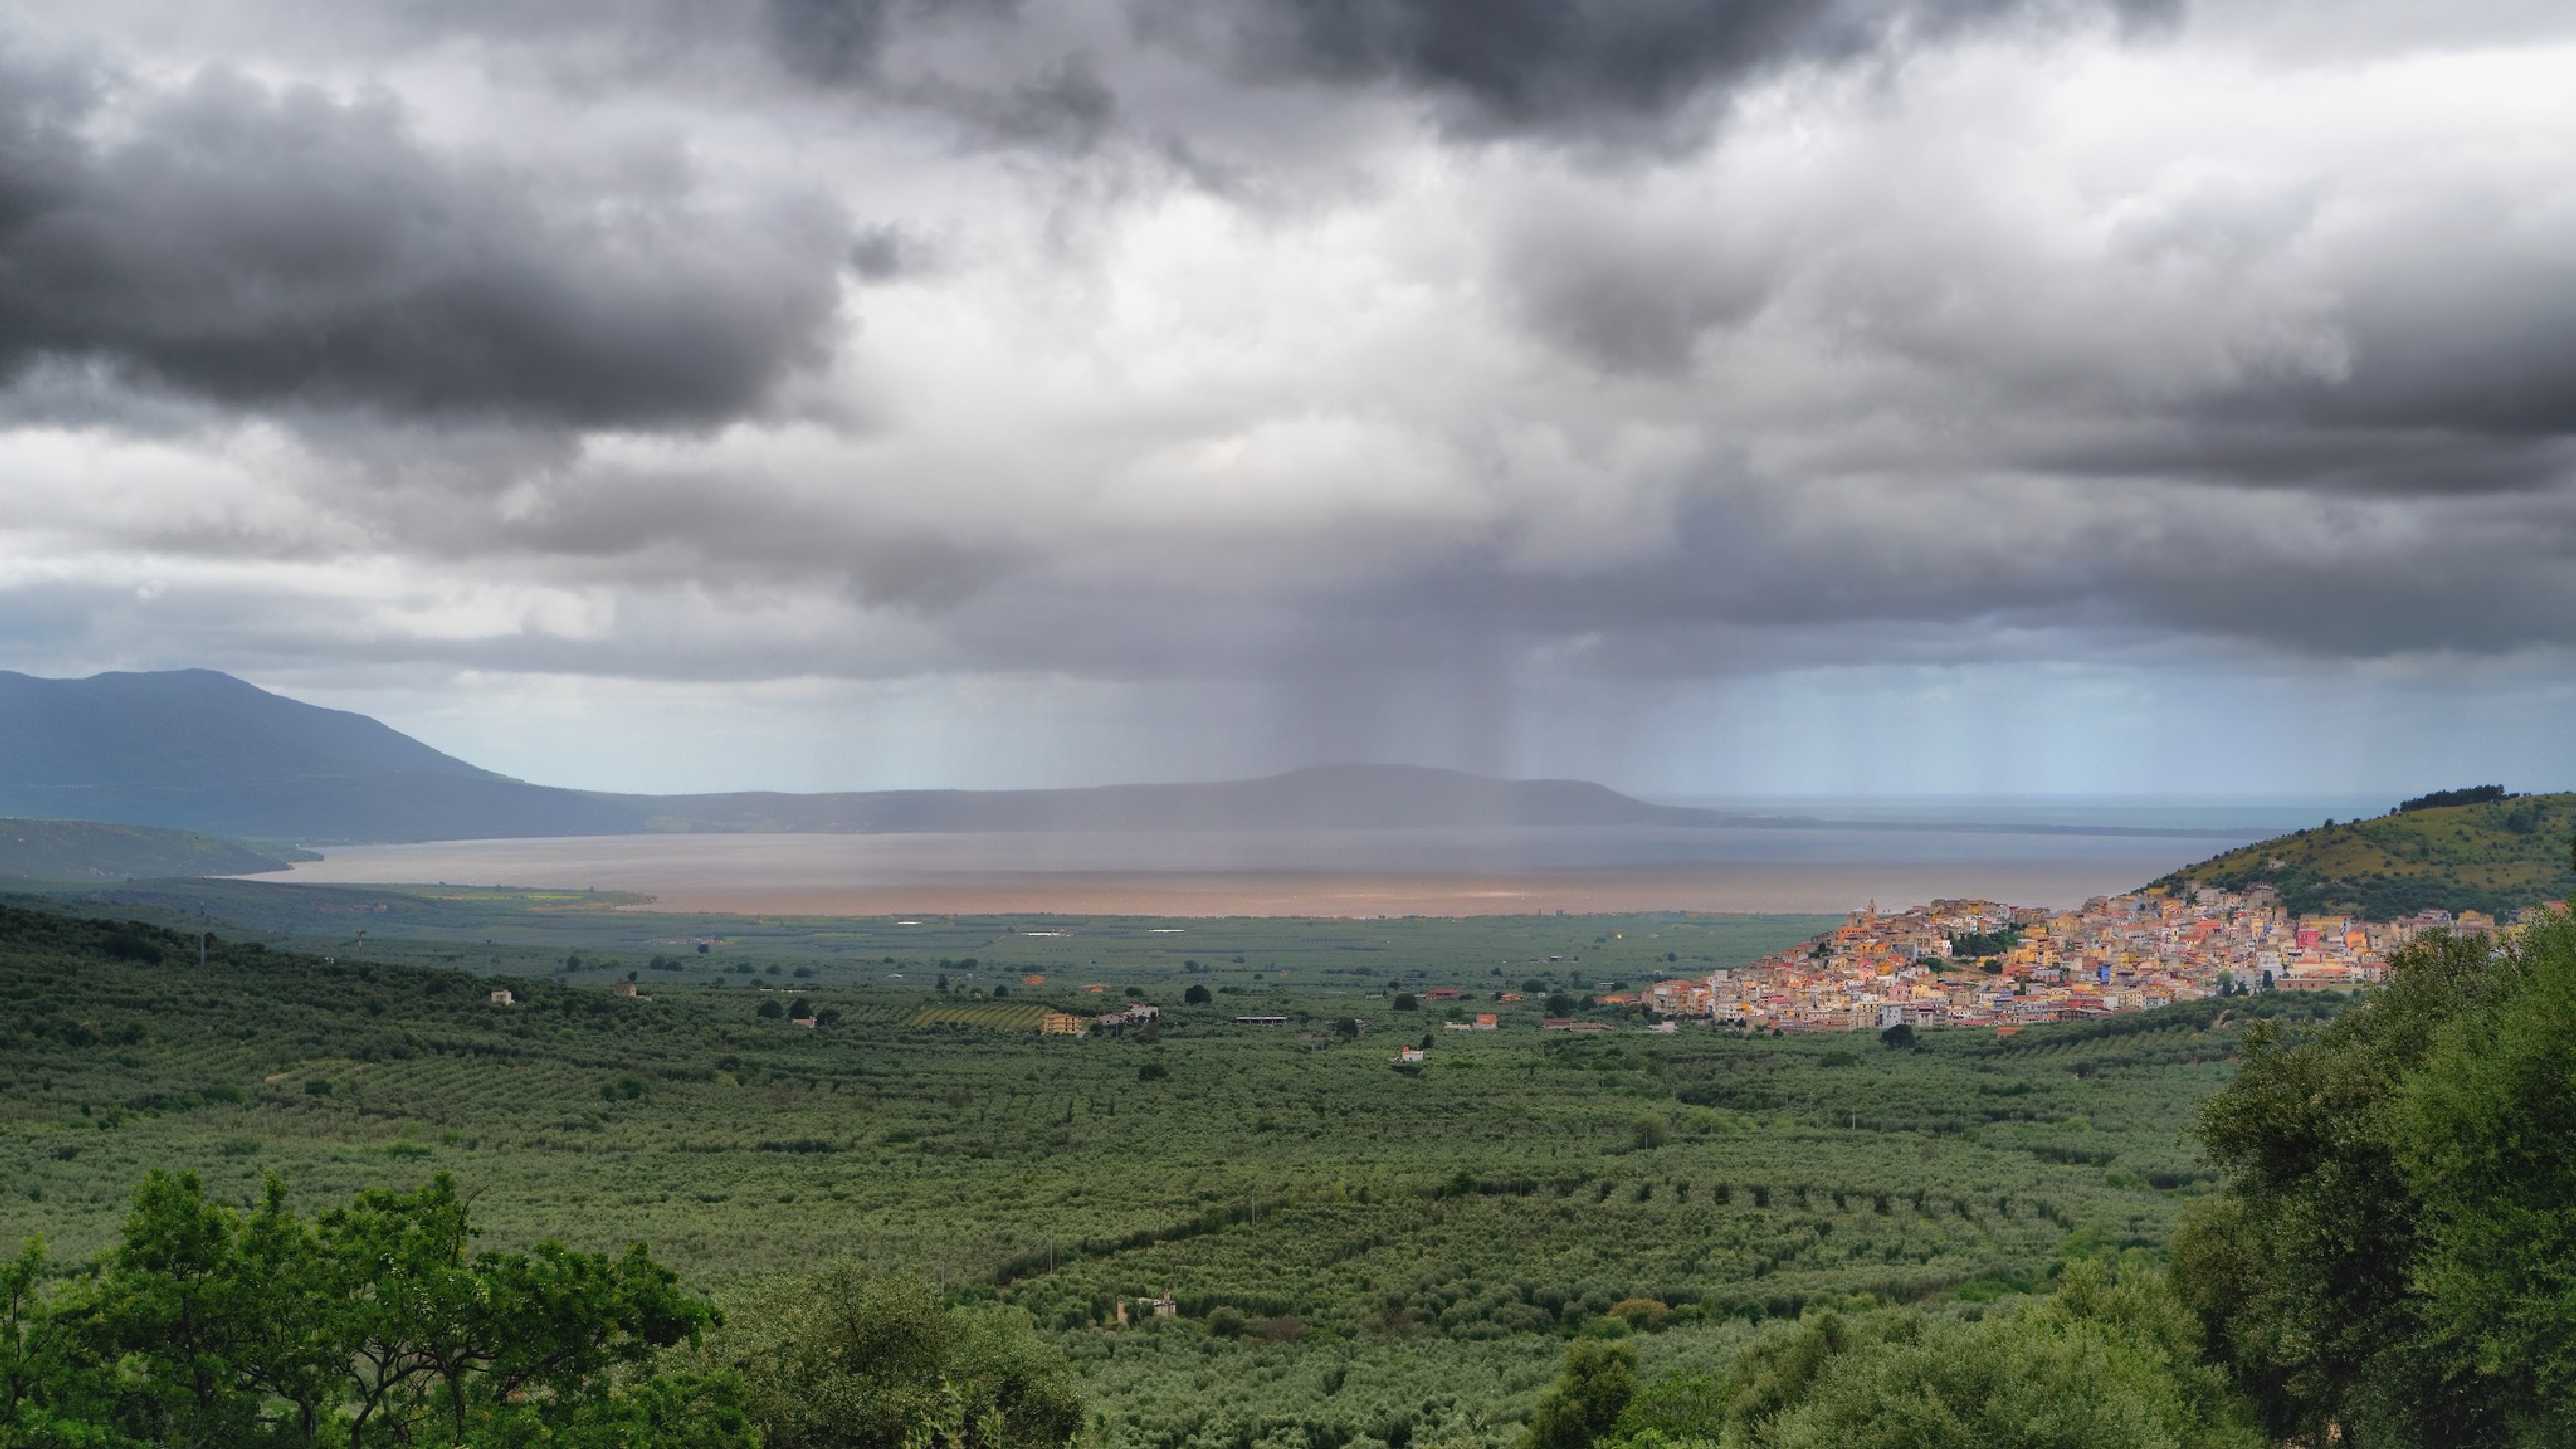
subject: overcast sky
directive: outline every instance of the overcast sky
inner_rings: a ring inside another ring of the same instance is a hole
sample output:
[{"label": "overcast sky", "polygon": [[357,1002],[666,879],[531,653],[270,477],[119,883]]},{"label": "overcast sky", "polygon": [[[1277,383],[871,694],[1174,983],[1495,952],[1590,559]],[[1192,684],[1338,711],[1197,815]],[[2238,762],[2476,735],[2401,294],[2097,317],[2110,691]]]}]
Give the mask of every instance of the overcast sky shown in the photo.
[{"label": "overcast sky", "polygon": [[1324,760],[1385,759],[1598,778],[1642,792],[2369,791],[2576,777],[2576,7],[2550,0],[1052,0],[14,0],[0,20],[0,664],[48,675],[199,664],[375,715],[482,764],[546,782],[639,789],[1056,783],[1227,775]]}]

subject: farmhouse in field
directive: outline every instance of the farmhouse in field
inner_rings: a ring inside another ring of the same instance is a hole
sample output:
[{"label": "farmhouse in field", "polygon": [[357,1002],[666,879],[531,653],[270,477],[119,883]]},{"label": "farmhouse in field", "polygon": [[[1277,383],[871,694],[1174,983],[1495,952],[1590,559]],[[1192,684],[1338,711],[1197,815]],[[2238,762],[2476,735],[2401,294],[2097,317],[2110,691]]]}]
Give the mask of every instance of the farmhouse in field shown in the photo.
[{"label": "farmhouse in field", "polygon": [[640,999],[638,984],[631,981],[620,981],[613,984],[612,989],[614,995],[627,999]]},{"label": "farmhouse in field", "polygon": [[1084,1018],[1064,1011],[1049,1010],[1042,1019],[1040,1026],[1041,1035],[1079,1036],[1086,1033],[1090,1023]]},{"label": "farmhouse in field", "polygon": [[490,1005],[500,1007],[509,1007],[517,1004],[513,992],[507,989],[497,989],[490,992],[487,999]]},{"label": "farmhouse in field", "polygon": [[1400,1048],[1394,1060],[1399,1065],[1416,1065],[1424,1063],[1427,1059],[1427,1052],[1421,1047],[1408,1045]]}]

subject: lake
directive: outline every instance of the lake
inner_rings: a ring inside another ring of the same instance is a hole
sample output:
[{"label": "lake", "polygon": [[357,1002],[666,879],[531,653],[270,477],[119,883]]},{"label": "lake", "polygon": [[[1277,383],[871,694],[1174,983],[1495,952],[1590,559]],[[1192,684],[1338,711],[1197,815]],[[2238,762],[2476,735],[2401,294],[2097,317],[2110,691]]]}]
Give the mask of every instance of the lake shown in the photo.
[{"label": "lake", "polygon": [[[772,914],[988,913],[1341,915],[1478,914],[1665,909],[1738,912],[1829,912],[1960,895],[2055,907],[2138,886],[2170,870],[2286,828],[2287,807],[2203,821],[2130,824],[2118,809],[2039,820],[1897,817],[1798,827],[1439,828],[1357,831],[964,833],[865,835],[695,834],[488,840],[328,848],[325,859],[257,878],[303,882],[460,884],[587,888],[648,893],[666,908]],[[1798,813],[1824,816],[1834,802],[1802,802]],[[2094,828],[2156,833],[2079,833],[2085,820]]]}]

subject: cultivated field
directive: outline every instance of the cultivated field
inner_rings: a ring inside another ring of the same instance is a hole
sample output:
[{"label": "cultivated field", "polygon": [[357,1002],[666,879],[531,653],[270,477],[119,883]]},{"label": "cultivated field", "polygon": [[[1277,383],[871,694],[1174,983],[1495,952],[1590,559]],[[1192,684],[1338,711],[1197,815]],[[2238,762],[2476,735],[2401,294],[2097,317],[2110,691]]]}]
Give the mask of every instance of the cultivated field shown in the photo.
[{"label": "cultivated field", "polygon": [[[1376,922],[1001,920],[720,922],[492,894],[275,901],[248,887],[169,888],[123,912],[175,919],[230,904],[271,940],[223,929],[203,971],[180,936],[17,911],[0,925],[0,1241],[41,1233],[60,1261],[97,1251],[145,1170],[184,1166],[236,1201],[273,1173],[308,1205],[452,1172],[495,1246],[552,1236],[603,1249],[634,1239],[718,1295],[835,1255],[919,1268],[958,1296],[1020,1303],[1074,1356],[1124,1444],[1497,1440],[1556,1368],[1562,1338],[1615,1307],[1638,1324],[1649,1365],[1718,1351],[1761,1320],[1850,1299],[1972,1303],[2039,1282],[2060,1256],[2161,1245],[2180,1205],[2208,1182],[2181,1133],[2196,1103],[2228,1077],[2249,1011],[2193,1008],[1995,1037],[1932,1033],[1910,1053],[1863,1035],[1753,1040],[1699,1028],[1657,1037],[1606,1011],[1613,1033],[1577,1039],[1538,1031],[1540,993],[1579,994],[1743,960],[1815,930],[1814,919],[1627,916]],[[1133,989],[1165,1011],[1159,1029],[1105,1040],[1037,1036],[1038,1013],[1114,1007]],[[761,1012],[795,996],[838,1016],[816,1030]],[[1443,1019],[1479,1009],[1502,1016],[1495,1032],[1444,1032]],[[1395,1046],[1430,1041],[1418,1075],[1391,1069]],[[1168,1290],[1179,1315],[1155,1321],[1135,1305]],[[1399,1012],[1394,993],[1462,992]],[[2264,1000],[2255,1009],[2325,1010],[2331,1002]]]}]

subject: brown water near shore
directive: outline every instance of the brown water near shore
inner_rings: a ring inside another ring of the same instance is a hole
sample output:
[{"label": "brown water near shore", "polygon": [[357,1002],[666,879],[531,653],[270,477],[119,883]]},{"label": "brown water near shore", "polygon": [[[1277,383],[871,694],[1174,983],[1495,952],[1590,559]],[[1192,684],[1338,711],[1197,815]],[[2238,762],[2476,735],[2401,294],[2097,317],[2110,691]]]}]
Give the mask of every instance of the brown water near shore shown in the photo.
[{"label": "brown water near shore", "polygon": [[1148,915],[1471,915],[1625,911],[1840,912],[1874,899],[1887,906],[1960,895],[2058,907],[2136,886],[2212,849],[2202,841],[1777,831],[1589,832],[1299,832],[1181,837],[686,835],[476,841],[332,848],[325,859],[260,879],[323,883],[445,883],[614,890],[650,894],[659,909],[765,914],[1040,913]]}]

